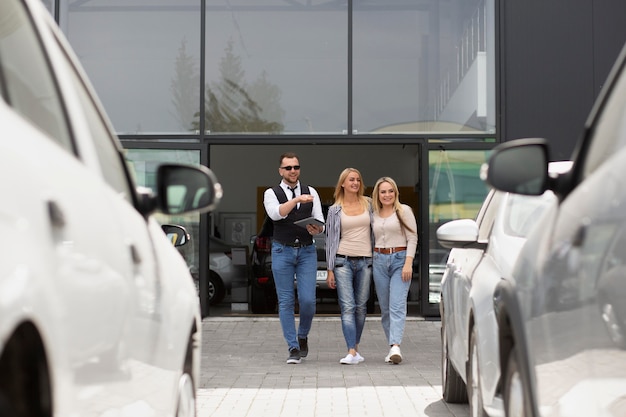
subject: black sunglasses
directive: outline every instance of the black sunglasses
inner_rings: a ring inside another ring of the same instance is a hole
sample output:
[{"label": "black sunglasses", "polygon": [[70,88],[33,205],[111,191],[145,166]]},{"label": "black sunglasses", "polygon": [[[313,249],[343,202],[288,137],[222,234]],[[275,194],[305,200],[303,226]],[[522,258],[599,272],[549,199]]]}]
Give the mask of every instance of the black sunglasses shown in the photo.
[{"label": "black sunglasses", "polygon": [[279,167],[282,169],[286,169],[284,170],[291,171],[292,169],[299,170],[300,170],[300,165],[296,165],[295,166],[291,166]]}]

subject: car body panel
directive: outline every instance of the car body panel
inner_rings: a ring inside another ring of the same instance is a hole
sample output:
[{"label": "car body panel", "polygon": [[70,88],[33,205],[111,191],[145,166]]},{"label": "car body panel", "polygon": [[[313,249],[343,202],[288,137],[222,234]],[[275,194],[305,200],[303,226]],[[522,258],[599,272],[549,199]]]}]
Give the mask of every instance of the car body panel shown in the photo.
[{"label": "car body panel", "polygon": [[446,247],[452,247],[442,281],[442,319],[445,323],[448,357],[460,377],[468,384],[468,362],[470,358],[470,335],[474,332],[476,340],[481,400],[482,407],[490,415],[503,415],[502,402],[497,391],[501,373],[499,364],[498,327],[493,306],[493,293],[500,281],[511,276],[514,263],[534,222],[539,219],[549,200],[557,199],[552,194],[539,197],[518,196],[491,190],[486,198],[476,220],[465,219],[455,220],[440,226],[437,233],[440,243]]}]

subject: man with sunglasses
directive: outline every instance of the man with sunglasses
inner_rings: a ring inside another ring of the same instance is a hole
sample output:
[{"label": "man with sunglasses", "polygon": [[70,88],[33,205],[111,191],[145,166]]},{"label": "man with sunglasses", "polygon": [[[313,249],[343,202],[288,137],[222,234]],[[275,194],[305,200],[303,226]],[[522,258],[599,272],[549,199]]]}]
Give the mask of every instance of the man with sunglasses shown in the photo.
[{"label": "man with sunglasses", "polygon": [[[291,152],[280,155],[278,172],[282,179],[280,184],[264,191],[264,205],[267,215],[273,222],[274,228],[272,244],[272,269],[278,300],[279,317],[284,337],[289,349],[288,364],[298,364],[308,353],[308,337],[316,307],[316,289],[317,253],[312,236],[323,232],[324,227],[317,224],[306,224],[304,228],[294,222],[312,217],[322,224],[324,220],[320,198],[316,190],[309,186],[300,184],[300,163],[296,154]],[[297,290],[299,309],[299,325],[296,331],[295,320],[295,296],[294,279]]]}]

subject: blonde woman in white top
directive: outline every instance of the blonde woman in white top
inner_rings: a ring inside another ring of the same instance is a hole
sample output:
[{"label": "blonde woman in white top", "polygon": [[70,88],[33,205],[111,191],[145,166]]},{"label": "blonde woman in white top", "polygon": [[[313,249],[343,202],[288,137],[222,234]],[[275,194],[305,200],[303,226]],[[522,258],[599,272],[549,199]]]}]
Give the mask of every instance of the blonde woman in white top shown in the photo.
[{"label": "blonde woman in white top", "polygon": [[382,177],[375,184],[372,196],[373,214],[373,229],[375,241],[373,257],[373,277],[380,309],[382,325],[390,348],[389,354],[385,357],[385,362],[397,364],[402,361],[400,346],[403,336],[407,310],[407,297],[413,273],[413,260],[417,247],[417,226],[415,217],[410,206],[400,203],[398,187],[393,179],[388,177]]},{"label": "blonde woman in white top", "polygon": [[334,193],[335,202],[328,210],[326,226],[326,237],[327,281],[330,288],[336,288],[341,312],[342,329],[348,351],[346,356],[340,359],[340,364],[355,365],[365,360],[358,352],[358,347],[365,323],[372,276],[372,234],[371,227],[372,215],[370,198],[364,196],[364,186],[360,172],[353,168],[345,168],[340,175]]}]

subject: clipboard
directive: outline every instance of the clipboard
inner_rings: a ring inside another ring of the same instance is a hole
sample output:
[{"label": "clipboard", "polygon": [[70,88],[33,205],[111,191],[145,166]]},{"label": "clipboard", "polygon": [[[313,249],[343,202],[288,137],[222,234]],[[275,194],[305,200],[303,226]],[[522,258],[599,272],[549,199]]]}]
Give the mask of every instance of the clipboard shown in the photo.
[{"label": "clipboard", "polygon": [[318,226],[324,226],[325,222],[320,221],[313,217],[310,217],[303,219],[295,222],[293,223],[301,227],[306,228],[307,225],[310,224]]}]

